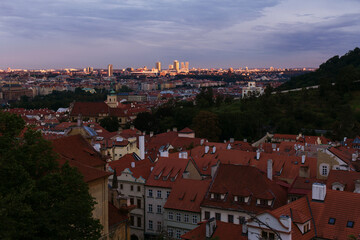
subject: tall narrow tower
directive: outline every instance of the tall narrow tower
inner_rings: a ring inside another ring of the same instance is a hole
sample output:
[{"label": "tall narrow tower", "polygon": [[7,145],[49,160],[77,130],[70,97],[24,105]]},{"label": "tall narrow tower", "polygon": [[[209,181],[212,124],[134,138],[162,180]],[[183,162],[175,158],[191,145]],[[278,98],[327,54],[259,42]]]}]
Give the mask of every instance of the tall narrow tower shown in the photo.
[{"label": "tall narrow tower", "polygon": [[177,71],[175,72],[179,72],[180,68],[179,63],[176,59],[174,62],[174,69]]},{"label": "tall narrow tower", "polygon": [[156,68],[160,73],[161,71],[161,62],[156,62]]},{"label": "tall narrow tower", "polygon": [[114,76],[113,75],[113,66],[114,65],[110,64],[108,66],[108,77]]}]

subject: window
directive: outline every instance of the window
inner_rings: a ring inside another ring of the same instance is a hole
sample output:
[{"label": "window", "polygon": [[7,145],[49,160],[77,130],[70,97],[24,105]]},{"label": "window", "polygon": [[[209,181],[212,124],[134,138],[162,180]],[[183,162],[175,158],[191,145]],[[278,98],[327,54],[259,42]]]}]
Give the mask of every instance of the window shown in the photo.
[{"label": "window", "polygon": [[173,237],[173,229],[172,228],[168,228],[168,235],[169,237]]},{"label": "window", "polygon": [[134,198],[130,198],[130,205],[134,205]]},{"label": "window", "polygon": [[228,223],[233,223],[234,221],[234,216],[229,214],[228,217]]},{"label": "window", "polygon": [[148,204],[148,212],[151,213],[153,212],[153,205],[152,204]]},{"label": "window", "polygon": [[134,190],[134,186],[132,184],[130,187],[131,192],[132,191]]},{"label": "window", "polygon": [[142,227],[142,224],[141,217],[137,217],[137,225],[138,227]]},{"label": "window", "polygon": [[189,216],[190,215],[186,214],[184,216],[184,222],[188,223],[189,221]]},{"label": "window", "polygon": [[261,239],[274,240],[275,240],[275,234],[272,232],[268,232],[262,231],[261,237],[263,238]]},{"label": "window", "polygon": [[180,239],[181,235],[181,231],[180,230],[176,230],[176,238]]},{"label": "window", "polygon": [[133,226],[134,226],[134,216],[130,216],[130,225]]},{"label": "window", "polygon": [[192,221],[193,224],[197,224],[198,220],[198,218],[195,214],[194,216],[193,214]]},{"label": "window", "polygon": [[329,218],[328,224],[334,225],[336,221],[336,219],[334,218]]},{"label": "window", "polygon": [[328,166],[323,165],[322,168],[322,174],[323,176],[327,176],[328,174]]},{"label": "window", "polygon": [[173,212],[168,212],[168,218],[169,220],[173,220]]},{"label": "window", "polygon": [[137,208],[141,208],[141,199],[137,199]]},{"label": "window", "polygon": [[166,198],[168,198],[170,194],[170,191],[167,191],[166,194]]},{"label": "window", "polygon": [[161,198],[161,194],[162,196],[161,191],[162,190],[158,190],[157,193],[157,198]]},{"label": "window", "polygon": [[348,220],[347,225],[346,227],[351,228],[355,227],[354,226],[354,221],[349,221]]},{"label": "window", "polygon": [[304,226],[304,233],[306,233],[310,231],[310,223],[306,223]]},{"label": "window", "polygon": [[141,191],[141,187],[139,186],[137,186],[137,191],[140,192]]},{"label": "window", "polygon": [[215,219],[217,220],[221,220],[221,213],[215,213]]},{"label": "window", "polygon": [[179,222],[181,221],[181,217],[180,213],[176,213],[176,221]]},{"label": "window", "polygon": [[157,231],[160,232],[161,232],[161,223],[159,220],[157,223]]},{"label": "window", "polygon": [[208,220],[210,217],[210,212],[206,211],[205,212],[205,220]]},{"label": "window", "polygon": [[123,190],[123,184],[120,184],[120,189]]},{"label": "window", "polygon": [[153,221],[151,220],[149,220],[149,229],[153,229]]},{"label": "window", "polygon": [[148,192],[148,197],[153,197],[153,193],[152,189],[149,189]]},{"label": "window", "polygon": [[161,205],[157,205],[157,213],[161,213],[162,211],[162,206]]}]

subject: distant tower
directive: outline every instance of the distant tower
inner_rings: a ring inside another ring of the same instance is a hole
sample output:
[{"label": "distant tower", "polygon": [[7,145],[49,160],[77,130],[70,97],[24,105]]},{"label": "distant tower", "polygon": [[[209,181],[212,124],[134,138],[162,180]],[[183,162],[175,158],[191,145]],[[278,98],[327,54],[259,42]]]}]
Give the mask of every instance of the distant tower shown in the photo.
[{"label": "distant tower", "polygon": [[168,67],[169,71],[170,70],[174,69],[174,65],[171,65],[171,63]]},{"label": "distant tower", "polygon": [[176,72],[179,72],[180,68],[179,63],[177,60],[175,60],[173,66],[174,64],[174,70],[175,68]]},{"label": "distant tower", "polygon": [[114,65],[110,64],[108,66],[108,77],[114,76],[113,75],[113,66]]},{"label": "distant tower", "polygon": [[189,67],[189,62],[185,62],[185,67],[188,71]]},{"label": "distant tower", "polygon": [[156,62],[156,68],[160,73],[161,71],[161,62]]},{"label": "distant tower", "polygon": [[185,67],[185,66],[184,62],[181,62],[181,69],[184,69]]}]

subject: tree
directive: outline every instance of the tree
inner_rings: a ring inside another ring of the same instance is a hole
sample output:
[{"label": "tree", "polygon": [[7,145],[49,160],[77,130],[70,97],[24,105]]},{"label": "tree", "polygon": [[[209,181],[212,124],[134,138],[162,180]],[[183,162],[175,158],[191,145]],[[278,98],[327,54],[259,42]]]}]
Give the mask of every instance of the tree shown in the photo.
[{"label": "tree", "polygon": [[119,129],[120,125],[118,119],[116,117],[112,117],[108,116],[100,120],[100,125],[108,131],[111,132],[117,131]]},{"label": "tree", "polygon": [[221,130],[219,126],[219,121],[217,115],[211,112],[207,111],[200,111],[198,115],[193,119],[193,127],[196,133],[197,137],[207,138],[211,141],[218,141],[221,134]]},{"label": "tree", "polygon": [[0,239],[98,239],[101,235],[101,226],[98,220],[91,218],[95,203],[88,191],[88,187],[77,169],[70,167],[68,163],[59,166],[56,155],[51,148],[51,143],[43,139],[40,133],[30,129],[24,130],[24,121],[17,116],[0,111],[0,232]]}]

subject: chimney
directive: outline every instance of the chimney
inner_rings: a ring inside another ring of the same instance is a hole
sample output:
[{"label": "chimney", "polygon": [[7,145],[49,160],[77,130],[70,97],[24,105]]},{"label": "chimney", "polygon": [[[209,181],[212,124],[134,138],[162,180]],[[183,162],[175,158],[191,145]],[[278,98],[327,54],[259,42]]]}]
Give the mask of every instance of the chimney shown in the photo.
[{"label": "chimney", "polygon": [[184,152],[179,152],[179,158],[183,159],[187,159],[188,158],[188,154],[185,150]]},{"label": "chimney", "polygon": [[205,146],[205,153],[206,155],[209,151],[209,146]]},{"label": "chimney", "polygon": [[216,222],[215,218],[210,218],[206,223],[206,238],[211,238],[214,232],[215,232],[216,226]]},{"label": "chimney", "polygon": [[256,159],[259,160],[260,158],[260,153],[259,149],[256,153]]},{"label": "chimney", "polygon": [[234,143],[234,138],[230,138],[229,142],[230,140],[230,143]]},{"label": "chimney", "polygon": [[160,157],[169,157],[169,152],[166,150],[162,151],[160,151]]},{"label": "chimney", "polygon": [[242,225],[242,234],[243,236],[247,236],[248,228],[246,223],[244,222]]},{"label": "chimney", "polygon": [[203,139],[200,140],[200,145],[202,146],[203,145],[205,140]]},{"label": "chimney", "polygon": [[131,125],[130,128],[132,130],[134,130],[134,125]]},{"label": "chimney", "polygon": [[154,133],[153,131],[150,131],[150,137],[153,137]]},{"label": "chimney", "polygon": [[352,155],[352,161],[356,161],[358,156],[356,155],[358,154],[354,153]]},{"label": "chimney", "polygon": [[304,155],[306,154],[302,155],[302,158],[301,163],[304,164],[306,159],[306,155]]},{"label": "chimney", "polygon": [[135,168],[135,162],[131,162],[131,168]]},{"label": "chimney", "polygon": [[355,183],[355,188],[354,193],[360,193],[360,179],[358,179],[354,181]]},{"label": "chimney", "polygon": [[313,183],[312,188],[312,200],[317,201],[321,201],[322,203],[325,199],[326,193],[326,185],[321,183]]},{"label": "chimney", "polygon": [[173,129],[174,132],[177,132],[177,128],[175,126]]},{"label": "chimney", "polygon": [[80,113],[78,116],[77,123],[77,127],[81,127],[83,124],[82,120],[82,116]]},{"label": "chimney", "polygon": [[288,228],[289,231],[291,231],[291,218],[287,215],[281,215],[279,219],[282,224],[287,228]]},{"label": "chimney", "polygon": [[267,164],[267,175],[268,179],[272,180],[272,174],[273,170],[272,169],[272,160],[270,159],[268,159]]},{"label": "chimney", "polygon": [[145,137],[143,136],[139,136],[139,146],[140,154],[140,158],[142,161],[145,157]]}]

